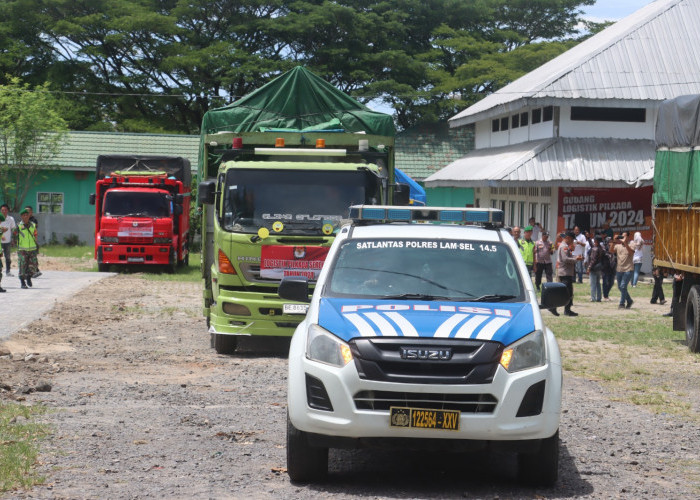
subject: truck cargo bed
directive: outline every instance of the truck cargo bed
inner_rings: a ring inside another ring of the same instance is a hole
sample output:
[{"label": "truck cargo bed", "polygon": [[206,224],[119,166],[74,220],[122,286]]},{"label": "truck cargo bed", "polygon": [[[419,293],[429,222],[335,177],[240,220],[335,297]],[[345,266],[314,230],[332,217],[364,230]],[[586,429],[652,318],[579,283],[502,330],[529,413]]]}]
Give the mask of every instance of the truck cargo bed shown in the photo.
[{"label": "truck cargo bed", "polygon": [[654,265],[660,267],[700,274],[700,205],[685,206],[675,205],[653,207],[653,215],[655,236],[654,241]]}]

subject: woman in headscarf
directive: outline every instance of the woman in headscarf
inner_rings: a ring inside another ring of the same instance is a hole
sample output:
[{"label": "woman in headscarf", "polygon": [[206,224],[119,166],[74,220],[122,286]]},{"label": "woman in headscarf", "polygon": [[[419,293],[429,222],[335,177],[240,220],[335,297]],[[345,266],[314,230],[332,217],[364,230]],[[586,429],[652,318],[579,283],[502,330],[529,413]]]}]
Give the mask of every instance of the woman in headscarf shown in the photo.
[{"label": "woman in headscarf", "polygon": [[643,248],[644,242],[640,232],[635,232],[633,242],[631,246],[634,249],[633,260],[634,269],[633,274],[632,287],[636,287],[639,278],[640,272],[642,266],[643,252]]}]

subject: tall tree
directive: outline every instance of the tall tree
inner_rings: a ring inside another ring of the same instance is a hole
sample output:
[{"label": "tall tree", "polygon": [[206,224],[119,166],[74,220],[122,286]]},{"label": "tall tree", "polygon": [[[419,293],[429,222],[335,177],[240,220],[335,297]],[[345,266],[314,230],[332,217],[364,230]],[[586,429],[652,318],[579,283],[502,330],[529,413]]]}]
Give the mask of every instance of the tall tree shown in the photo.
[{"label": "tall tree", "polygon": [[4,202],[8,204],[12,211],[18,211],[23,204],[27,193],[44,171],[59,168],[51,164],[53,160],[57,156],[65,140],[66,126],[56,109],[56,104],[46,85],[32,89],[28,84],[21,84],[18,78],[13,78],[8,85],[0,86],[0,194]]},{"label": "tall tree", "polygon": [[[379,99],[395,109],[398,125],[405,128],[419,121],[444,119],[458,109],[530,70],[540,59],[558,54],[575,35],[580,18],[579,6],[593,4],[592,0],[149,0],[8,0],[8,4],[36,3],[32,16],[40,30],[43,58],[47,47],[52,51],[47,73],[52,89],[64,92],[66,102],[77,102],[77,107],[64,106],[72,126],[137,131],[197,132],[203,113],[240,97],[297,64],[303,64],[363,102]],[[30,22],[22,24],[29,32],[27,47],[34,47]],[[64,75],[76,75],[73,82]]]}]

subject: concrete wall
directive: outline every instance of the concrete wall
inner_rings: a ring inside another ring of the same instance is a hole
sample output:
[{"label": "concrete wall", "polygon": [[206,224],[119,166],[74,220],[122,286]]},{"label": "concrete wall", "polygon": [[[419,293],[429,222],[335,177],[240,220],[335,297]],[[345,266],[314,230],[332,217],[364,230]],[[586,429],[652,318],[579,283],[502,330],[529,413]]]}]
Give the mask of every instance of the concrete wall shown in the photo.
[{"label": "concrete wall", "polygon": [[[40,244],[47,244],[52,238],[52,234],[55,234],[55,238],[60,244],[64,244],[64,238],[71,235],[77,235],[81,243],[92,246],[94,246],[95,215],[48,214],[34,214],[38,221],[38,231],[39,235],[38,240]],[[19,221],[19,217],[17,215],[14,220]]]}]

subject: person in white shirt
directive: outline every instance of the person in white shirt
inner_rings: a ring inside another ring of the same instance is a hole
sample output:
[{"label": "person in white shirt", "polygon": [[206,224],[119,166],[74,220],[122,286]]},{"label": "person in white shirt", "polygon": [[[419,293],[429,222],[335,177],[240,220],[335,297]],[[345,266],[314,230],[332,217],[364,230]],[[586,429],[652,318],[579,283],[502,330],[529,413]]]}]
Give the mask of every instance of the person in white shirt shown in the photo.
[{"label": "person in white shirt", "polygon": [[11,272],[11,245],[13,232],[16,227],[16,223],[13,217],[9,215],[9,207],[7,204],[3,204],[0,208],[0,212],[4,216],[5,220],[0,223],[2,254],[4,254],[5,262],[5,270],[6,276],[10,277],[14,275]]},{"label": "person in white shirt", "polygon": [[542,228],[540,224],[541,223],[536,222],[535,217],[531,217],[529,220],[529,224],[527,224],[533,228],[531,237],[532,241],[536,241],[540,240],[542,232]]},{"label": "person in white shirt", "polygon": [[577,257],[581,256],[582,258],[576,261],[574,281],[576,281],[581,284],[584,271],[584,266],[583,259],[585,251],[586,243],[586,239],[585,235],[581,232],[579,227],[575,225],[574,232],[575,237],[573,242],[575,247],[572,253],[573,257]]}]

